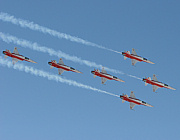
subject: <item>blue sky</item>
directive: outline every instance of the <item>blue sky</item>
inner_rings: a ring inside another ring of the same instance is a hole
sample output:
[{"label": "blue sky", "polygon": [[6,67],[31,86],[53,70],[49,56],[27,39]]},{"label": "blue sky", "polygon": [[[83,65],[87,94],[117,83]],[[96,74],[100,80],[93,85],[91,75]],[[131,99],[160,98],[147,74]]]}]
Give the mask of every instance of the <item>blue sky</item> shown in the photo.
[{"label": "blue sky", "polygon": [[[16,1],[0,0],[0,12],[4,12],[19,18],[27,20],[48,28],[80,38],[117,51],[131,51],[134,47],[138,55],[145,57],[155,63],[154,65],[143,63],[137,63],[135,67],[131,66],[130,59],[124,60],[122,55],[112,52],[94,47],[81,44],[58,38],[25,28],[0,20],[0,32],[15,36],[56,50],[60,50],[72,56],[76,56],[96,63],[114,69],[142,78],[146,76],[148,77],[157,74],[158,80],[164,82],[177,89],[176,91],[165,89],[158,89],[157,93],[153,93],[151,85],[145,86],[143,81],[120,74],[109,73],[123,79],[125,83],[113,81],[107,81],[106,85],[102,85],[99,77],[94,79],[90,71],[95,68],[83,65],[64,59],[64,63],[77,69],[83,72],[83,74],[68,72],[63,72],[63,77],[72,80],[118,95],[124,93],[130,95],[131,90],[135,92],[135,96],[153,105],[153,108],[142,106],[135,106],[135,111],[130,110],[127,101],[123,105],[120,98],[93,91],[72,86],[29,74],[9,68],[0,66],[1,73],[0,111],[0,138],[4,140],[49,140],[66,139],[64,140],[95,139],[144,139],[148,140],[157,139],[177,139],[180,137],[179,130],[180,116],[179,101],[180,97],[179,92],[179,61],[180,43],[179,39],[180,35],[180,20],[179,16],[180,10],[180,2],[167,0],[159,1],[145,1],[141,0],[137,1],[85,1],[81,0],[73,1],[62,1],[58,0],[50,1],[20,0]],[[12,51],[16,45],[20,53],[38,62],[38,64],[23,62],[17,62],[32,67],[58,75],[58,70],[54,68],[51,70],[47,62],[51,60],[59,61],[57,57],[42,53],[10,43],[8,44],[0,40],[0,47],[1,51],[8,49]]]}]

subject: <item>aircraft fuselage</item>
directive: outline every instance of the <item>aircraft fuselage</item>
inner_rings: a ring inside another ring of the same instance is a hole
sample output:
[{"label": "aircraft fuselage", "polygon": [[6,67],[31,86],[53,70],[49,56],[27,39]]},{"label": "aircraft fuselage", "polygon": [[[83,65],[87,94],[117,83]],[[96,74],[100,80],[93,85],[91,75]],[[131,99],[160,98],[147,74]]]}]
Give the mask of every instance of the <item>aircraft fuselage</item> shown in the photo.
[{"label": "aircraft fuselage", "polygon": [[146,79],[148,78],[143,78],[143,81],[149,84],[157,86],[161,88],[164,88],[162,87],[169,89],[175,90],[175,89],[169,86],[168,85],[158,81],[152,80]]},{"label": "aircraft fuselage", "polygon": [[95,71],[91,71],[91,73],[97,76],[105,78],[109,80],[113,80],[120,81],[120,79],[116,77],[109,74]]},{"label": "aircraft fuselage", "polygon": [[138,60],[136,61],[143,62],[141,61],[148,63],[154,64],[154,63],[148,60],[147,59],[137,55],[126,53],[128,52],[122,52],[122,55],[128,58]]},{"label": "aircraft fuselage", "polygon": [[142,105],[146,106],[153,107],[153,106],[145,102],[135,98],[129,97],[126,95],[120,95],[120,98],[126,101],[134,103],[137,105]]},{"label": "aircraft fuselage", "polygon": [[21,61],[26,61],[36,63],[36,62],[32,60],[27,57],[25,57],[22,55],[17,54],[8,52],[9,51],[3,51],[3,55],[4,54],[7,56],[17,59]]},{"label": "aircraft fuselage", "polygon": [[48,64],[54,67],[62,69],[66,71],[70,71],[74,72],[81,73],[81,72],[73,68],[66,65],[57,63],[49,62],[48,63]]}]

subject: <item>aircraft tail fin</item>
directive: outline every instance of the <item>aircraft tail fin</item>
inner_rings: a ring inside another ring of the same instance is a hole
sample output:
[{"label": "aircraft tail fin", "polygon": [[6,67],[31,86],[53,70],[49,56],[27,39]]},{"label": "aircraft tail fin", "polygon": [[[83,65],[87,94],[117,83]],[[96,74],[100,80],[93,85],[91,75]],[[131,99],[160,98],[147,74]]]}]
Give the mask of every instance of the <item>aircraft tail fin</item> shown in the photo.
[{"label": "aircraft tail fin", "polygon": [[149,80],[151,80],[151,77],[148,77]]},{"label": "aircraft tail fin", "polygon": [[52,62],[57,64],[56,60],[52,60]]}]

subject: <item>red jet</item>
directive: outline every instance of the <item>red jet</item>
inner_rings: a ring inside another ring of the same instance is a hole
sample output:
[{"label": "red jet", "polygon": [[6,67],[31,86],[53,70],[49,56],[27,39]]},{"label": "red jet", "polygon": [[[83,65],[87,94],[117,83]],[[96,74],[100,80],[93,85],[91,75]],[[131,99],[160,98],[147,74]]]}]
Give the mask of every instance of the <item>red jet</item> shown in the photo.
[{"label": "red jet", "polygon": [[142,105],[146,106],[153,107],[153,106],[147,103],[136,98],[133,92],[132,90],[129,98],[128,95],[123,95],[125,94],[121,95],[120,96],[121,100],[122,98],[122,103],[124,103],[126,101],[130,102],[130,109],[133,109],[135,105]]},{"label": "red jet", "polygon": [[122,52],[123,57],[124,55],[124,60],[127,60],[125,59],[130,58],[132,62],[133,67],[137,62],[141,62],[142,61],[147,63],[154,64],[154,63],[148,60],[147,59],[137,55],[136,51],[134,50],[136,49],[132,49],[132,54],[130,54],[130,51],[124,52]]},{"label": "red jet", "polygon": [[98,69],[90,72],[93,74],[94,74],[94,78],[97,76],[101,77],[101,83],[103,84],[108,80],[114,80],[122,82],[126,82],[116,77],[109,74],[108,75],[106,71],[103,66],[102,71],[101,73]]},{"label": "red jet", "polygon": [[153,89],[153,92],[157,92],[155,91],[159,88],[163,88],[163,87],[168,89],[177,90],[169,86],[168,85],[158,81],[156,76],[157,75],[153,74],[153,79],[152,81],[150,77],[146,78],[143,78],[144,83],[145,81],[145,86],[147,86],[147,84],[151,84]]},{"label": "red jet", "polygon": [[10,52],[10,50],[3,51],[3,53],[5,56],[6,59],[8,56],[13,58],[12,59],[13,64],[14,64],[19,61],[26,61],[34,63],[38,63],[32,60],[27,57],[25,57],[22,55],[20,55],[17,49],[17,47],[15,47],[13,53]]},{"label": "red jet", "polygon": [[47,63],[52,66],[50,68],[52,69],[54,67],[58,68],[58,72],[60,76],[64,71],[70,71],[78,73],[83,73],[73,68],[66,65],[64,65],[64,63],[61,57],[58,64],[56,61],[57,60],[52,60],[52,61]]}]

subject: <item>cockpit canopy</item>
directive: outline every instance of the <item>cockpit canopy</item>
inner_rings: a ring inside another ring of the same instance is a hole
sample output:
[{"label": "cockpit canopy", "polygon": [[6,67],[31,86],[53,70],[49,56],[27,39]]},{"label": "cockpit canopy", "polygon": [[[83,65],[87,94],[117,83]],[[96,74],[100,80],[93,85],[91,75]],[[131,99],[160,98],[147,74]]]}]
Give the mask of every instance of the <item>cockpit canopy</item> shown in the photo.
[{"label": "cockpit canopy", "polygon": [[164,86],[169,86],[166,84],[164,84]]},{"label": "cockpit canopy", "polygon": [[146,102],[142,101],[142,103],[146,104]]},{"label": "cockpit canopy", "polygon": [[70,67],[70,69],[75,70],[74,68]]},{"label": "cockpit canopy", "polygon": [[114,75],[113,78],[117,79],[116,75],[115,77]]}]

